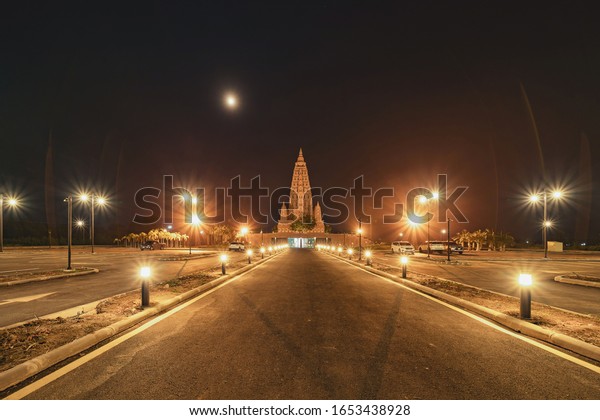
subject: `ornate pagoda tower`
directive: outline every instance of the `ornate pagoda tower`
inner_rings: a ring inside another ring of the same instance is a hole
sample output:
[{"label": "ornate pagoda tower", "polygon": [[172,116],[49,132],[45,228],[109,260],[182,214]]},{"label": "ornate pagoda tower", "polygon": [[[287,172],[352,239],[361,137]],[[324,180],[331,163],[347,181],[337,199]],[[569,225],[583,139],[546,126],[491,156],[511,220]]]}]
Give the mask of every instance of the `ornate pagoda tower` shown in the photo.
[{"label": "ornate pagoda tower", "polygon": [[302,220],[303,217],[309,217],[315,221],[315,225],[313,229],[308,231],[317,232],[324,232],[324,225],[322,219],[320,206],[317,202],[317,208],[313,208],[313,203],[310,183],[307,166],[301,148],[295,164],[290,189],[290,199],[289,206],[284,203],[280,211],[280,218],[277,226],[278,232],[290,232],[292,223],[297,220]]},{"label": "ornate pagoda tower", "polygon": [[290,188],[290,202],[289,211],[298,219],[305,215],[312,217],[313,213],[312,198],[311,189],[307,166],[303,156],[301,147],[295,165]]}]

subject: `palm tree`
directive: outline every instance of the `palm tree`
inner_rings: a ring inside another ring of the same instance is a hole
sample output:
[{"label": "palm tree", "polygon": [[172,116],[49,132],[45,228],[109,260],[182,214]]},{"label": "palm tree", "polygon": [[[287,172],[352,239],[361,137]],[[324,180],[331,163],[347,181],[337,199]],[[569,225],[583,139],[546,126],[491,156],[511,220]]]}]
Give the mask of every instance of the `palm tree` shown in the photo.
[{"label": "palm tree", "polygon": [[463,248],[467,248],[467,250],[471,250],[470,241],[471,237],[470,239],[471,234],[465,229],[462,230],[462,231],[458,233],[452,238],[455,242],[460,243]]},{"label": "palm tree", "polygon": [[486,240],[487,235],[485,231],[483,231],[479,229],[472,233],[472,239],[473,241],[476,245],[476,251],[480,251],[482,248],[483,244]]},{"label": "palm tree", "polygon": [[486,241],[488,245],[488,251],[495,251],[497,246],[497,236],[493,229],[486,228],[484,232],[485,232],[486,236]]}]

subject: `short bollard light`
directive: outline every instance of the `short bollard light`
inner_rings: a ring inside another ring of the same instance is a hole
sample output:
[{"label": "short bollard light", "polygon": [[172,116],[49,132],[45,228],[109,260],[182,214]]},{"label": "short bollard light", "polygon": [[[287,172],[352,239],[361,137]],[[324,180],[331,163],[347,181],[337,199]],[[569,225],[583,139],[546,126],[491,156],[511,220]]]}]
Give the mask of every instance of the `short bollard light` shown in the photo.
[{"label": "short bollard light", "polygon": [[347,251],[348,255],[348,257],[351,261],[353,253],[353,249],[349,248]]},{"label": "short bollard light", "polygon": [[252,264],[251,263],[253,252],[252,250],[247,250],[246,255],[247,253],[248,263],[248,264]]},{"label": "short bollard light", "polygon": [[228,258],[226,254],[222,254],[220,257],[222,271],[222,275],[225,275],[226,273],[226,265]]},{"label": "short bollard light", "polygon": [[339,256],[341,256],[342,252],[343,252],[343,248],[342,247],[338,247],[337,250]]},{"label": "short bollard light", "polygon": [[372,264],[372,252],[370,250],[366,250],[365,253],[366,260],[366,264],[367,266],[371,266]]},{"label": "short bollard light", "polygon": [[265,250],[266,252],[265,247],[262,247],[260,248],[261,258],[264,258]]},{"label": "short bollard light", "polygon": [[269,253],[269,255],[272,255],[273,249],[274,248],[270,246],[268,249]]},{"label": "short bollard light", "polygon": [[518,279],[520,287],[520,319],[531,319],[531,297],[532,275],[530,274],[520,274]]},{"label": "short bollard light", "polygon": [[142,307],[148,307],[150,304],[149,281],[151,275],[151,271],[150,267],[145,266],[140,268],[140,273],[139,273],[141,280],[141,303]]},{"label": "short bollard light", "polygon": [[401,264],[402,268],[402,278],[407,278],[407,273],[408,257],[404,256],[403,255],[400,259]]}]

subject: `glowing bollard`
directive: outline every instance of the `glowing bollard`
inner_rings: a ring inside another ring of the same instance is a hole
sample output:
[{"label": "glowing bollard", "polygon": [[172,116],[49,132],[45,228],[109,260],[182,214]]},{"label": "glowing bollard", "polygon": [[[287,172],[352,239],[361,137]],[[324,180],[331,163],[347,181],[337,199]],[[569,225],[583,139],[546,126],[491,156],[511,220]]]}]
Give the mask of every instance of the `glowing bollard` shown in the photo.
[{"label": "glowing bollard", "polygon": [[372,266],[372,252],[370,250],[366,250],[365,253],[366,261],[366,265],[368,266]]},{"label": "glowing bollard", "polygon": [[150,304],[149,280],[151,275],[151,271],[150,267],[141,267],[139,275],[141,279],[141,307],[148,307]]},{"label": "glowing bollard", "polygon": [[532,275],[530,274],[520,274],[518,280],[520,287],[520,319],[531,319],[531,297]]},{"label": "glowing bollard", "polygon": [[252,250],[247,250],[246,255],[247,253],[248,263],[248,264],[252,264],[251,263],[253,252]]},{"label": "glowing bollard", "polygon": [[407,278],[407,273],[408,257],[404,256],[403,255],[400,259],[401,264],[402,268],[402,278]]},{"label": "glowing bollard", "polygon": [[220,257],[222,271],[222,275],[225,275],[226,273],[226,265],[228,258],[226,254],[222,254]]}]

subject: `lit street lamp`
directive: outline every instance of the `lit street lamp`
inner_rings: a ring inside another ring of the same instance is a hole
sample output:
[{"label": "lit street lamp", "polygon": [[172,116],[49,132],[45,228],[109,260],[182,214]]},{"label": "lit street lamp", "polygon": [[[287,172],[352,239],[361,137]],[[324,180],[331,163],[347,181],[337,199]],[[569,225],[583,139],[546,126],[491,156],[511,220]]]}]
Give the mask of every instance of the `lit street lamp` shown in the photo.
[{"label": "lit street lamp", "polygon": [[75,224],[77,228],[81,230],[82,234],[82,244],[86,243],[85,242],[85,236],[84,238],[85,232],[85,222],[82,220],[76,220]]},{"label": "lit street lamp", "polygon": [[447,234],[447,261],[451,262],[451,258],[450,239],[450,224],[451,220],[449,217],[447,220],[448,227],[445,230]]},{"label": "lit street lamp", "polygon": [[[420,196],[419,201],[422,205],[423,204],[427,203],[427,207],[428,215],[430,212],[430,204],[431,200],[436,200],[440,197],[438,192],[433,192],[431,198],[429,198],[423,195]],[[428,217],[427,224],[427,258],[430,258],[431,251],[430,246],[430,217]]]},{"label": "lit street lamp", "polygon": [[73,223],[72,214],[73,196],[69,196],[63,200],[67,202],[68,210],[68,230],[67,234],[68,238],[68,259],[67,270],[71,270],[72,241],[72,221]]},{"label": "lit street lamp", "polygon": [[192,238],[196,243],[197,235],[198,227],[199,227],[201,223],[199,218],[195,213],[192,217],[192,231],[189,240],[189,255],[193,254],[192,253]]},{"label": "lit street lamp", "polygon": [[90,233],[91,249],[91,253],[94,254],[94,237],[95,215],[95,206],[98,205],[102,206],[106,204],[106,199],[95,194],[87,195],[89,194],[83,194],[79,196],[80,201],[85,202],[90,200],[91,204],[91,222]]},{"label": "lit street lamp", "polygon": [[[3,193],[0,193],[0,252],[3,252],[3,218],[4,204],[4,200],[5,198]],[[7,202],[8,206],[13,207],[13,208],[17,206],[18,202],[16,198],[8,198]]]},{"label": "lit street lamp", "polygon": [[362,255],[362,226],[361,219],[358,220],[359,224],[359,227],[357,231],[357,232],[359,236],[359,252],[358,261],[361,261]]},{"label": "lit street lamp", "polygon": [[[542,194],[534,194],[529,197],[529,201],[532,203],[537,203],[541,200],[543,200],[543,208],[542,235],[544,250],[544,258],[547,259],[548,257],[548,248],[547,233],[547,229],[552,226],[552,222],[547,218],[547,199],[548,193],[545,189]],[[556,200],[562,199],[562,192],[557,190],[551,192],[551,197]]]}]

